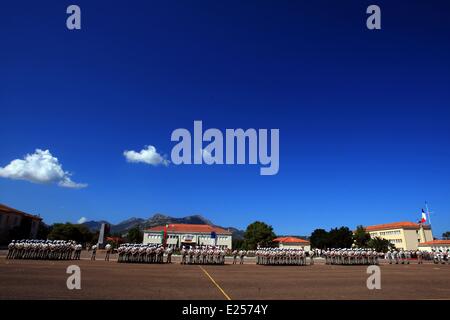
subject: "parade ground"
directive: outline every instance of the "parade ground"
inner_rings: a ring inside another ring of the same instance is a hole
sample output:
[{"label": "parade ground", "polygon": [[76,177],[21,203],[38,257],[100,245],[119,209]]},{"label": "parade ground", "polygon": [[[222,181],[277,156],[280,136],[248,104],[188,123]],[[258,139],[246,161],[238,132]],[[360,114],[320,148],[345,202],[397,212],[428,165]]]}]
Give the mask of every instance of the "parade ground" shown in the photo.
[{"label": "parade ground", "polygon": [[[450,265],[436,265],[431,263],[402,265],[381,264],[381,290],[369,290],[366,285],[367,277],[367,266],[332,266],[323,264],[319,260],[314,266],[267,266],[257,265],[250,259],[243,265],[232,265],[228,260],[226,265],[181,265],[176,258],[172,264],[133,264],[117,263],[113,256],[110,262],[102,261],[103,255],[99,253],[96,261],[90,261],[88,254],[84,252],[81,260],[63,261],[9,260],[5,258],[6,251],[1,251],[0,256],[0,299],[183,299],[193,300],[202,299],[214,300],[219,299],[241,300],[250,299],[421,299],[450,299]],[[67,290],[66,281],[69,276],[66,272],[68,265],[78,265],[81,270],[81,290]]]}]

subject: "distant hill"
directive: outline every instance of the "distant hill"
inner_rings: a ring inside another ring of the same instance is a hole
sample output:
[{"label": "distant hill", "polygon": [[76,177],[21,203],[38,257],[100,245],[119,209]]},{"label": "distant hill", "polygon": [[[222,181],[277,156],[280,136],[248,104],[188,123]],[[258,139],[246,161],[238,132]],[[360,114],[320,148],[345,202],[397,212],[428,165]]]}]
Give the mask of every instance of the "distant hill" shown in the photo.
[{"label": "distant hill", "polygon": [[172,223],[195,224],[202,224],[213,225],[213,223],[209,220],[200,215],[194,215],[188,216],[181,218],[177,218],[168,216],[161,214],[155,214],[150,218],[146,221],[145,226],[148,227],[146,228],[155,226],[168,224]]},{"label": "distant hill", "polygon": [[130,229],[138,225],[140,226],[144,224],[145,224],[146,220],[141,218],[136,218],[134,217],[123,221],[116,225],[111,225],[111,233],[118,233],[122,234],[127,232]]},{"label": "distant hill", "polygon": [[223,228],[227,230],[228,230],[233,233],[232,234],[233,239],[240,240],[244,239],[244,235],[245,231],[244,230],[240,230],[236,228],[232,227],[226,227],[228,228]]},{"label": "distant hill", "polygon": [[[176,223],[185,224],[203,224],[215,226],[211,221],[200,215],[192,215],[180,218],[172,217],[158,213],[147,219],[133,217],[116,224],[112,224],[106,221],[88,221],[83,224],[92,232],[100,230],[102,222],[111,225],[111,233],[118,233],[123,235],[127,233],[129,229],[130,229],[138,225],[140,229],[144,229],[156,226]],[[227,230],[233,233],[232,234],[234,239],[243,239],[244,231],[233,227],[220,227]]]},{"label": "distant hill", "polygon": [[106,221],[101,220],[103,221],[88,221],[83,223],[82,225],[86,226],[91,232],[94,232],[99,230],[100,228],[102,223],[110,224]]}]

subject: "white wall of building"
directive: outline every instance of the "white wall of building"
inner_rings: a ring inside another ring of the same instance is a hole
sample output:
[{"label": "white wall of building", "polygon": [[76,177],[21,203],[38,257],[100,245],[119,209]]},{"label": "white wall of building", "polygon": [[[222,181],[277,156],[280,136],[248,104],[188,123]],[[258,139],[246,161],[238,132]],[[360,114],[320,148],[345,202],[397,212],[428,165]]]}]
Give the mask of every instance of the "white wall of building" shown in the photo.
[{"label": "white wall of building", "polygon": [[[168,232],[167,237],[167,244],[171,247],[181,246],[183,243],[187,244],[191,243],[193,245],[215,245],[221,248],[227,248],[231,249],[232,245],[232,235],[225,235],[217,234],[216,239],[212,239],[210,233],[176,233]],[[162,236],[161,232],[148,231],[144,231],[143,244],[162,244]]]},{"label": "white wall of building", "polygon": [[279,242],[279,248],[288,249],[302,249],[306,251],[310,251],[310,246],[309,244],[297,243],[285,243]]}]

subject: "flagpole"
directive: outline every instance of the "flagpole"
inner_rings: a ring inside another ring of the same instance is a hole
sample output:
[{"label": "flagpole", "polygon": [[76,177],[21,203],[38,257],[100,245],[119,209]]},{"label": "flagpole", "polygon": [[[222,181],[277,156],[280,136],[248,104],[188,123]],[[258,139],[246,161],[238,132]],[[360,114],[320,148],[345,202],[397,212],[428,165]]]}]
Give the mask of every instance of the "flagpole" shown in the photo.
[{"label": "flagpole", "polygon": [[428,206],[427,201],[425,201],[425,204],[427,212],[429,223],[430,227],[431,225],[431,221],[430,214]]}]

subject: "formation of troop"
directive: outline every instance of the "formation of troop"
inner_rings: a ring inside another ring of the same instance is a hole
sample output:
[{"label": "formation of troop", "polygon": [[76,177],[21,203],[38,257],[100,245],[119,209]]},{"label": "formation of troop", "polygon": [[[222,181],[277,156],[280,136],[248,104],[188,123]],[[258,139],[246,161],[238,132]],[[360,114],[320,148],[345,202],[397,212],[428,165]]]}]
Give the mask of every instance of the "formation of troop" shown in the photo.
[{"label": "formation of troop", "polygon": [[171,247],[165,248],[161,245],[139,244],[133,244],[127,243],[119,246],[117,250],[119,263],[164,263],[164,254],[166,254],[166,263],[171,263],[171,259],[173,251]]},{"label": "formation of troop", "polygon": [[389,251],[385,253],[385,259],[391,264],[395,263],[396,264],[409,264],[411,259],[414,253],[417,257],[417,260],[418,264],[421,264],[423,260],[423,255],[421,251],[420,250],[414,251],[409,251],[407,250],[405,251],[401,249],[399,250],[389,250]]},{"label": "formation of troop", "polygon": [[422,264],[424,260],[432,260],[436,264],[445,264],[446,262],[450,263],[449,259],[450,249],[444,250],[432,250],[432,252],[423,251],[417,250],[399,250],[389,250],[385,255],[385,259],[391,264],[409,264],[412,258],[416,258],[418,264]]},{"label": "formation of troop", "polygon": [[333,248],[322,251],[322,255],[323,255],[325,259],[325,263],[331,265],[377,265],[379,262],[379,258],[383,258],[383,253],[379,253],[373,249],[369,249],[353,248],[352,249],[346,248],[341,248],[337,249]]},{"label": "formation of troop", "polygon": [[200,246],[196,247],[188,246],[183,246],[180,251],[181,257],[181,264],[216,264],[223,265],[225,262],[225,257],[227,253],[225,250],[218,248],[214,246]]},{"label": "formation of troop", "polygon": [[450,249],[445,250],[447,251],[439,250],[433,250],[431,253],[432,258],[434,263],[437,264],[444,264],[447,262],[449,265],[450,263]]},{"label": "formation of troop", "polygon": [[[418,264],[422,264],[424,260],[432,261],[436,264],[450,264],[450,249],[444,250],[435,250],[431,252],[415,250],[392,249],[385,253],[380,253],[373,249],[351,248],[335,248],[323,250],[319,249],[308,251],[301,249],[285,248],[261,247],[254,251],[221,249],[215,246],[183,246],[180,250],[181,264],[212,264],[221,265],[225,264],[225,257],[230,254],[233,259],[233,264],[244,264],[244,258],[248,256],[256,258],[256,265],[296,265],[300,266],[313,265],[315,257],[323,257],[327,265],[379,265],[379,259],[383,259],[390,264],[409,264],[414,259]],[[8,247],[7,259],[61,260],[79,260],[83,246],[71,240],[12,240]],[[118,263],[172,263],[173,248],[165,247],[161,244],[142,244],[124,243],[117,248]],[[110,256],[113,251],[111,244],[105,244],[105,261],[109,261]],[[98,245],[88,246],[88,252],[92,251],[90,259],[95,261]]]},{"label": "formation of troop", "polygon": [[54,240],[13,240],[8,246],[7,259],[22,259],[45,260],[79,260],[82,250],[82,246],[74,241]]},{"label": "formation of troop", "polygon": [[233,260],[233,264],[235,264],[237,263],[237,259],[239,256],[239,264],[244,264],[244,257],[247,255],[249,255],[253,252],[251,251],[239,250],[235,250],[232,252]]},{"label": "formation of troop", "polygon": [[256,256],[256,264],[267,265],[297,265],[302,266],[307,265],[307,257],[309,257],[309,264],[312,265],[314,264],[313,256],[314,258],[314,251],[305,251],[302,249],[296,249],[274,248],[258,248],[255,254]]}]

